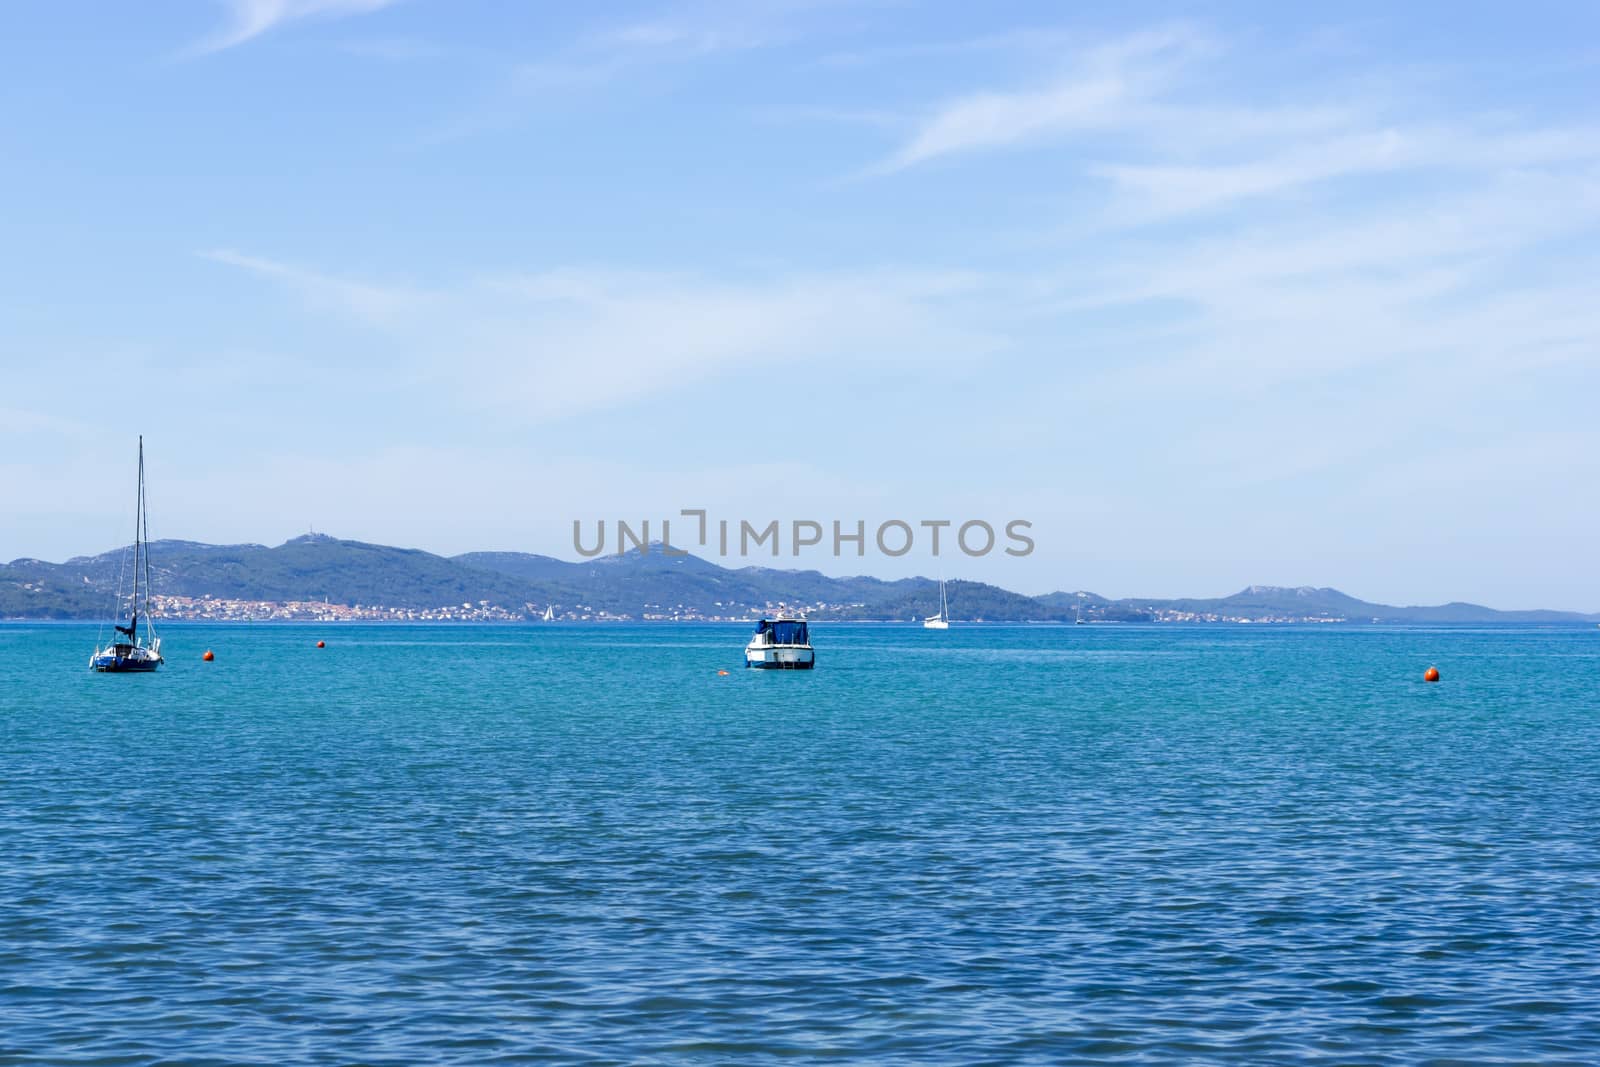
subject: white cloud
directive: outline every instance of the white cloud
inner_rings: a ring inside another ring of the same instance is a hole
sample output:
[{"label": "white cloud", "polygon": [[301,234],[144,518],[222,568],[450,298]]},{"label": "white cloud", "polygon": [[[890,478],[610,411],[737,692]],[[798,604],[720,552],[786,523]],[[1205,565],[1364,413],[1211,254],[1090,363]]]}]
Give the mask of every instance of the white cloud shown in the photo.
[{"label": "white cloud", "polygon": [[770,373],[776,368],[802,368],[807,376],[876,367],[917,366],[927,373],[939,362],[975,357],[994,349],[999,339],[970,325],[950,305],[977,287],[975,279],[931,274],[862,271],[833,275],[798,275],[756,282],[725,282],[673,276],[553,273],[518,279],[497,285],[496,322],[479,333],[482,358],[507,369],[484,400],[516,405],[531,415],[545,417],[619,405],[724,371]]},{"label": "white cloud", "polygon": [[1417,142],[1392,129],[1335,138],[1297,149],[1275,157],[1217,166],[1155,165],[1098,165],[1092,171],[1108,179],[1136,201],[1143,216],[1162,217],[1213,208],[1245,198],[1269,194],[1331,178],[1369,172],[1400,169],[1426,158]]},{"label": "white cloud", "polygon": [[[1179,242],[1119,245],[1091,274],[1056,278],[1056,289],[1072,293],[1063,311],[1165,300],[1181,301],[1202,315],[1245,318],[1321,317],[1340,295],[1389,304],[1434,293],[1444,274],[1472,277],[1507,266],[1545,242],[1600,224],[1600,178],[1588,176],[1516,172],[1469,189],[1414,202],[1401,200],[1307,213]],[[1508,297],[1518,287],[1501,284],[1494,300]],[[1479,311],[1493,301],[1477,301]]]},{"label": "white cloud", "polygon": [[914,137],[878,169],[883,172],[895,171],[953,153],[1008,145],[1045,133],[1105,124],[1113,120],[1113,109],[1129,100],[1132,89],[1121,76],[1107,74],[1063,83],[1039,92],[1016,94],[988,93],[967,97],[950,105],[923,126]]},{"label": "white cloud", "polygon": [[1395,92],[1391,78],[1374,82],[1370,70],[1304,81],[1278,79],[1270,103],[1260,102],[1232,67],[1248,70],[1252,55],[1229,51],[1229,66],[1210,61],[1225,52],[1217,39],[1191,26],[1175,26],[1135,33],[1069,53],[1062,77],[1030,87],[980,90],[948,101],[914,124],[895,151],[865,172],[880,177],[946,158],[1045,145],[1068,145],[1071,152],[1051,156],[1049,166],[1062,182],[1084,177],[1102,183],[1110,200],[1091,208],[1102,229],[1213,214],[1239,204],[1294,196],[1345,181],[1383,175],[1452,174],[1469,181],[1519,169],[1588,165],[1600,158],[1600,127],[1532,125],[1505,111],[1485,113],[1426,107],[1426,96]]},{"label": "white cloud", "polygon": [[660,22],[644,22],[628,25],[599,35],[596,42],[603,47],[685,55],[705,55],[720,52],[745,50],[762,46],[770,40],[766,33],[754,26]]},{"label": "white cloud", "polygon": [[898,171],[950,155],[1004,147],[1083,130],[1113,128],[1128,122],[1129,112],[1147,105],[1170,76],[1170,67],[1206,45],[1205,39],[1189,28],[1176,27],[1139,33],[1089,49],[1076,57],[1069,75],[1040,89],[1007,92],[983,91],[950,101],[922,122],[909,139],[873,171],[880,174]]},{"label": "white cloud", "polygon": [[459,403],[535,422],[610,409],[736,368],[803,368],[807,377],[834,371],[914,367],[919,374],[981,358],[1003,345],[1003,333],[982,328],[968,313],[968,305],[986,291],[986,280],[969,274],[886,270],[794,275],[732,281],[650,272],[566,270],[465,280],[432,291],[353,280],[232,251],[213,251],[203,257],[273,281],[304,297],[309,305],[388,332],[391,360],[407,361],[416,375],[449,381]]},{"label": "white cloud", "polygon": [[1435,170],[1486,174],[1526,167],[1580,163],[1600,157],[1600,132],[1576,130],[1486,131],[1462,124],[1451,126],[1388,127],[1297,138],[1285,144],[1281,141],[1243,161],[1208,164],[1096,164],[1089,171],[1112,182],[1122,200],[1119,210],[1123,221],[1146,222],[1219,209],[1240,201],[1282,194],[1325,182],[1364,175]]},{"label": "white cloud", "polygon": [[397,0],[228,0],[229,22],[222,30],[196,47],[198,54],[213,53],[235,47],[262,35],[286,23],[316,18],[333,18],[371,13],[393,5]]},{"label": "white cloud", "polygon": [[372,325],[395,325],[407,314],[432,298],[420,289],[344,279],[302,267],[262,257],[247,255],[228,249],[216,249],[198,253],[202,258],[244,270],[280,283],[303,296],[313,307],[349,314]]},{"label": "white cloud", "polygon": [[1070,47],[1081,41],[1081,35],[1057,28],[1036,27],[1010,30],[957,39],[898,44],[829,53],[818,58],[819,65],[843,68],[868,66],[903,61],[919,61],[988,52],[1023,52],[1056,51]]},{"label": "white cloud", "polygon": [[516,125],[531,113],[569,94],[597,93],[627,79],[700,62],[717,55],[760,48],[771,42],[774,27],[748,15],[743,22],[724,13],[723,21],[647,21],[615,26],[578,36],[538,56],[513,63],[492,80],[492,87],[475,103],[417,138],[420,146],[433,147]]}]

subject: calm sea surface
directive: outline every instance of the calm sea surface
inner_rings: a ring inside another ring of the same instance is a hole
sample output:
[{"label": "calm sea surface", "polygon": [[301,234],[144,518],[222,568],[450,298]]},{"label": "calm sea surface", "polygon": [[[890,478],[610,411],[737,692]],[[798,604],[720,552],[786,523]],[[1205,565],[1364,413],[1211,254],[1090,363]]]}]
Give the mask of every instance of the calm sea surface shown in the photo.
[{"label": "calm sea surface", "polygon": [[813,626],[819,665],[814,674],[743,671],[743,626],[167,626],[167,667],[154,676],[94,676],[85,669],[96,627],[4,624],[0,639],[0,1062],[67,1064],[250,1063],[788,1062],[969,1063],[1600,1062],[1600,630],[1193,627]]}]

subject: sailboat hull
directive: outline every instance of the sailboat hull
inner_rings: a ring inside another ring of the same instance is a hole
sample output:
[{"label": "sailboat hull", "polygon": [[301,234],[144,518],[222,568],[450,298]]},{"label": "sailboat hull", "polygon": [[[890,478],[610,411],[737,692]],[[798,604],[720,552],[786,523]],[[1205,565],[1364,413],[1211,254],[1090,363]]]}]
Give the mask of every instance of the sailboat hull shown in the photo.
[{"label": "sailboat hull", "polygon": [[158,657],[152,658],[112,655],[97,655],[91,659],[91,669],[97,672],[108,673],[145,673],[155,671],[164,661]]}]

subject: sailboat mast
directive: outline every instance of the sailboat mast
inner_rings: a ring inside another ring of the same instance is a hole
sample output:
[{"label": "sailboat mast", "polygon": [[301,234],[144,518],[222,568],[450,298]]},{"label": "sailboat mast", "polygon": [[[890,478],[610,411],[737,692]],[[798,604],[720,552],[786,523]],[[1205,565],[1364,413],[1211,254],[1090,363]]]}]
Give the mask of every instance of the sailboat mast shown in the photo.
[{"label": "sailboat mast", "polygon": [[133,585],[130,604],[130,629],[137,627],[139,603],[141,560],[140,542],[142,525],[143,477],[142,434],[139,438],[139,471],[136,492],[136,498]]},{"label": "sailboat mast", "polygon": [[146,631],[148,636],[150,630],[150,622],[149,599],[151,586],[150,565],[148,549],[148,525],[145,483],[145,472],[142,447],[142,435],[139,436],[139,520],[141,527],[139,542],[142,548],[144,575],[144,600],[142,605],[146,619]]}]

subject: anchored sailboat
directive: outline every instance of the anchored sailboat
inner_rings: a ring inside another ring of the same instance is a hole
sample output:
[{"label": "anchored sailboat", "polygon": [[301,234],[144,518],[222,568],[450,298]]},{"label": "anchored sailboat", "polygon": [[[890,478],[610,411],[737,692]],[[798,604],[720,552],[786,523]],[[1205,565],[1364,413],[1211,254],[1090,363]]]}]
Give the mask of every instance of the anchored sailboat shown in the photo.
[{"label": "anchored sailboat", "polygon": [[949,628],[949,617],[945,581],[941,575],[939,584],[940,598],[940,606],[938,614],[924,619],[923,625],[925,629],[945,630]]},{"label": "anchored sailboat", "polygon": [[[130,619],[126,626],[114,621],[115,636],[110,644],[94,653],[90,661],[91,669],[100,672],[144,672],[156,670],[164,661],[160,653],[160,638],[154,634],[149,604],[150,568],[147,545],[148,535],[145,496],[144,462],[141,436],[139,440],[139,451],[132,596],[130,603]],[[141,611],[145,622],[143,637],[138,633]],[[120,582],[118,596],[118,618],[120,618]]]}]

